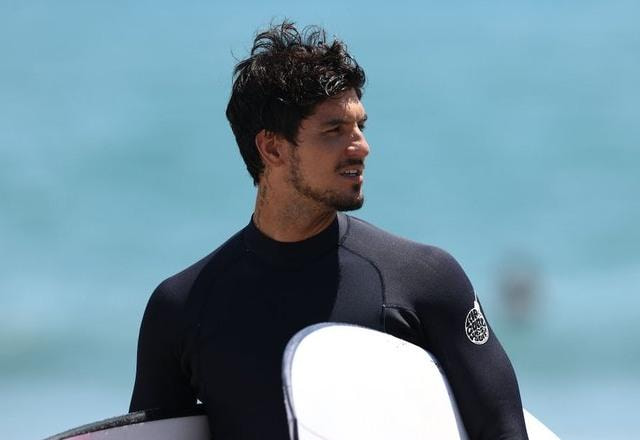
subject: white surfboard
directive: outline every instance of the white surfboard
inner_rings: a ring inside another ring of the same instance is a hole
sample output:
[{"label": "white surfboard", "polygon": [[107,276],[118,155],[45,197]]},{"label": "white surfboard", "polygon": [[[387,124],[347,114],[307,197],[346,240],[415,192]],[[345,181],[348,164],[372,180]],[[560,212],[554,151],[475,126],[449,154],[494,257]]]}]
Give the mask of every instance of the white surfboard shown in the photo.
[{"label": "white surfboard", "polygon": [[[283,384],[292,440],[366,440],[413,439],[466,440],[467,436],[446,379],[439,370],[436,360],[427,352],[416,346],[386,334],[356,326],[343,324],[318,324],[298,332],[287,346],[283,361]],[[208,421],[202,405],[193,409],[176,412],[157,410],[140,411],[81,426],[50,437],[45,440],[210,440]],[[525,410],[525,421],[530,440],[558,440],[558,437]],[[376,377],[394,377],[394,382],[376,381]]]},{"label": "white surfboard", "polygon": [[[348,324],[317,324],[298,332],[287,345],[283,362],[283,386],[292,440],[351,440],[356,439],[379,440],[399,439],[408,440],[464,440],[468,439],[450,388],[434,357],[419,347],[384,333]],[[524,415],[530,440],[558,440],[557,436],[525,410]],[[380,380],[381,377],[394,377],[393,381]]]},{"label": "white surfboard", "polygon": [[210,440],[208,421],[203,409],[200,405],[192,410],[176,412],[170,412],[158,410],[141,411],[128,414],[81,426],[50,437],[44,440],[179,440]]}]

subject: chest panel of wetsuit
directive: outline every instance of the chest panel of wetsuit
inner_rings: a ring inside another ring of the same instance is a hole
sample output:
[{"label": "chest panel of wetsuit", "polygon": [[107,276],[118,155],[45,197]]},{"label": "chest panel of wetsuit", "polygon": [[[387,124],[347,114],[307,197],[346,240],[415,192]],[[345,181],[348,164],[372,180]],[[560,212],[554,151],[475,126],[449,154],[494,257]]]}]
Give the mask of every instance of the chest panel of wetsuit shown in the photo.
[{"label": "chest panel of wetsuit", "polygon": [[211,287],[211,296],[202,313],[201,331],[197,369],[204,384],[207,405],[214,409],[215,417],[227,417],[226,422],[248,412],[270,424],[284,413],[284,407],[275,409],[273,396],[281,393],[280,371],[282,355],[287,342],[298,331],[311,324],[329,321],[349,322],[381,330],[382,290],[379,275],[370,263],[348,252],[340,252],[336,249],[314,261],[299,267],[278,267],[262,261],[258,256],[248,253],[214,281]]}]

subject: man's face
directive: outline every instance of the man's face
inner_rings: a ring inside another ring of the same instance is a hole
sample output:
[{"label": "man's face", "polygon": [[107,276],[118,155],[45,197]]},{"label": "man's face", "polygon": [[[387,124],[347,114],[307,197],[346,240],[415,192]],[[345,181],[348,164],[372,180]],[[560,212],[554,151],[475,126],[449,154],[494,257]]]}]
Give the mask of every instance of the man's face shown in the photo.
[{"label": "man's face", "polygon": [[290,157],[289,182],[302,197],[330,208],[342,211],[359,209],[365,200],[362,192],[364,161],[369,152],[369,147],[363,133],[366,116],[365,109],[353,89],[318,104],[312,115],[302,121],[298,131],[297,146],[291,145],[289,149]]}]

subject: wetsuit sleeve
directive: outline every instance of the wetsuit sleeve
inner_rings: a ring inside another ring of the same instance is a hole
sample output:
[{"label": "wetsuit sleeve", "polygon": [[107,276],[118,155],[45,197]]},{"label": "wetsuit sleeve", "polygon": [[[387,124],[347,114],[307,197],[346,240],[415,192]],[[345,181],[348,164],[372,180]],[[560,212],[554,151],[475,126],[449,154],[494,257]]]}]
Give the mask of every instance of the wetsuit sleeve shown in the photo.
[{"label": "wetsuit sleeve", "polygon": [[196,397],[180,364],[180,303],[178,297],[161,284],[154,292],[149,301],[144,314],[141,326],[138,343],[136,377],[129,412],[154,408],[179,409],[191,407],[196,404]]},{"label": "wetsuit sleeve", "polygon": [[511,364],[499,341],[489,327],[489,339],[483,344],[474,344],[467,336],[465,330],[465,322],[468,312],[473,308],[475,296],[472,286],[459,264],[447,253],[438,249],[435,261],[435,277],[429,277],[428,298],[416,311],[422,324],[429,351],[433,353],[440,363],[448,379],[457,402],[466,429],[471,440],[480,439],[494,440],[503,439],[527,439],[520,395],[515,374]]}]

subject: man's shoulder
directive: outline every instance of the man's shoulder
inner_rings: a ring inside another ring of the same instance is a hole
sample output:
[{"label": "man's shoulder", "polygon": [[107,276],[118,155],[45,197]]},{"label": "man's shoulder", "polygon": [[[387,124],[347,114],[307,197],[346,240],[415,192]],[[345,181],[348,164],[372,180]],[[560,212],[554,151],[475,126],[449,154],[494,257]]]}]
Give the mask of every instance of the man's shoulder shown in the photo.
[{"label": "man's shoulder", "polygon": [[389,270],[400,273],[404,276],[412,275],[418,278],[427,277],[432,283],[435,279],[450,276],[466,278],[462,269],[458,262],[449,252],[435,245],[426,244],[404,238],[389,232],[356,217],[348,216],[348,227],[342,243],[347,249],[369,260],[382,270]]},{"label": "man's shoulder", "polygon": [[243,230],[240,230],[216,249],[204,257],[177,273],[167,278],[159,284],[153,296],[161,296],[178,301],[185,298],[198,282],[205,279],[209,279],[224,270],[226,266],[236,260],[244,252],[244,248],[242,236]]},{"label": "man's shoulder", "polygon": [[392,258],[400,258],[405,261],[409,257],[427,257],[438,260],[452,258],[448,252],[436,246],[422,243],[405,238],[385,230],[357,217],[347,216],[348,220],[348,224],[347,229],[342,241],[345,246],[354,250],[375,254],[382,252]]}]

